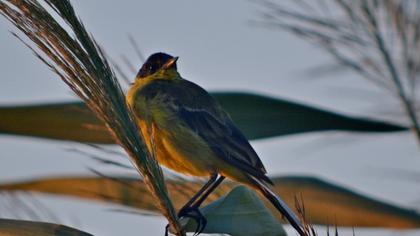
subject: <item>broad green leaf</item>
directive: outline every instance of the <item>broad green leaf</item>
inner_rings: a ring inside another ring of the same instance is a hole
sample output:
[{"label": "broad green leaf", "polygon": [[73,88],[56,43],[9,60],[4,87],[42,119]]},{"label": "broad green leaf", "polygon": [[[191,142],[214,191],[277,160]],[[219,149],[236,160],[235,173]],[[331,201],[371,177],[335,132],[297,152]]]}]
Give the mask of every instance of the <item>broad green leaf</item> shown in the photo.
[{"label": "broad green leaf", "polygon": [[33,235],[40,236],[91,236],[93,235],[73,228],[58,224],[20,220],[4,219],[0,219],[0,235],[5,236],[35,236]]},{"label": "broad green leaf", "polygon": [[255,94],[236,92],[228,92],[224,93],[215,93],[214,96],[229,113],[234,121],[249,139],[255,139],[300,133],[315,131],[342,130],[364,132],[389,132],[406,130],[408,128],[397,125],[383,122],[360,118],[355,118],[343,115],[337,113],[282,99],[278,99]]},{"label": "broad green leaf", "polygon": [[20,106],[14,107],[4,107],[0,108],[0,133],[39,137],[63,140],[69,140],[81,142],[108,143],[115,143],[110,134],[102,122],[81,102],[74,102],[72,103],[49,104],[41,105]]},{"label": "broad green leaf", "polygon": [[[420,228],[420,214],[412,210],[407,209],[378,200],[328,182],[309,177],[272,177],[275,184],[274,190],[292,209],[295,204],[294,197],[302,196],[307,218],[310,223],[317,224],[357,227]],[[143,183],[135,178],[121,177],[69,177],[42,179],[31,181],[0,185],[0,191],[27,191],[72,196],[87,199],[114,203],[132,207],[143,210],[156,211],[153,198]],[[178,209],[201,187],[202,183],[182,181],[168,180],[168,189],[175,206]],[[219,187],[214,194],[210,195],[208,203],[215,200],[230,190],[236,183],[228,182]],[[266,205],[280,221],[282,216],[265,200]]]},{"label": "broad green leaf", "polygon": [[[237,186],[231,190],[228,194],[205,206],[200,209],[203,215],[207,220],[207,224],[203,232],[206,233],[224,233],[233,236],[242,236],[246,235],[261,236],[285,236],[287,235],[282,226],[279,222],[264,205],[263,203],[253,191],[243,186]],[[194,220],[189,220],[185,228],[187,232],[195,232],[196,224]]]},{"label": "broad green leaf", "polygon": [[[257,139],[292,134],[314,131],[341,130],[365,132],[387,132],[407,130],[406,127],[383,122],[359,118],[354,118],[292,102],[249,93],[226,92],[224,93],[213,93],[213,95],[229,113],[234,121],[249,139]],[[68,103],[46,104],[5,107],[0,107],[0,133],[39,137],[53,139],[95,143],[102,143],[109,144],[114,142],[102,122],[96,118],[82,102],[70,102]]]}]

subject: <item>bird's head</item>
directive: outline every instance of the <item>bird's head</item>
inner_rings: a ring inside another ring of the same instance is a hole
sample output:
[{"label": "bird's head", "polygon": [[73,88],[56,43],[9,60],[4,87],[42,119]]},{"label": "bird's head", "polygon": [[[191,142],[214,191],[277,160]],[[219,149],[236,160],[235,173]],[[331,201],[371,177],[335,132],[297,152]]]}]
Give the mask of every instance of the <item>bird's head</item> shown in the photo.
[{"label": "bird's head", "polygon": [[177,71],[177,67],[176,63],[179,57],[174,57],[165,53],[159,52],[151,55],[142,66],[137,75],[135,79],[143,79],[147,77],[152,76],[156,78],[169,78],[173,76],[178,75]]}]

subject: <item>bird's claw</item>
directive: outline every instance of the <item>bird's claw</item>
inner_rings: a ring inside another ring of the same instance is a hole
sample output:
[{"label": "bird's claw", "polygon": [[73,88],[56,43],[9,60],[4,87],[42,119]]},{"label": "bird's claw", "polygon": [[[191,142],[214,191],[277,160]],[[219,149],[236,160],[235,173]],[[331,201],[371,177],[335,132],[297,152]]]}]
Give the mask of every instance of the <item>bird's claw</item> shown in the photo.
[{"label": "bird's claw", "polygon": [[[197,224],[197,226],[193,236],[197,236],[203,232],[207,224],[207,220],[206,219],[199,210],[198,207],[186,207],[184,208],[183,208],[179,211],[178,216],[180,218],[190,218],[194,220]],[[165,228],[165,236],[168,236],[169,234],[169,223]]]},{"label": "bird's claw", "polygon": [[207,220],[206,219],[199,210],[199,208],[197,207],[187,207],[183,208],[179,211],[178,216],[180,218],[190,218],[194,220],[197,224],[197,226],[193,236],[197,236],[203,232],[207,224]]}]

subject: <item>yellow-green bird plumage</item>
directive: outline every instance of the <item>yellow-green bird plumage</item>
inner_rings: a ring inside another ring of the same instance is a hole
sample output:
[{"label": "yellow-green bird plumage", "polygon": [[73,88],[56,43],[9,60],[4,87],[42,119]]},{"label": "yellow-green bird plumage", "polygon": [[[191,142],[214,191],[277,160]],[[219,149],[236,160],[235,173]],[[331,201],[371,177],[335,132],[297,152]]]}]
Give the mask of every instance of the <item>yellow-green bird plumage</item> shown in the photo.
[{"label": "yellow-green bird plumage", "polygon": [[[304,235],[300,221],[283,201],[271,190],[268,184],[272,184],[271,180],[266,176],[266,171],[261,161],[256,153],[240,130],[236,128],[229,116],[213,98],[201,87],[181,77],[177,71],[176,64],[176,58],[163,53],[156,53],[151,56],[141,68],[134,83],[129,90],[127,96],[127,102],[134,112],[143,137],[149,151],[154,154],[159,163],[177,172],[194,176],[211,176],[209,183],[220,183],[226,177],[245,184],[259,191],[285,216],[300,235]],[[215,182],[212,177],[222,176]],[[202,193],[196,193],[199,197],[207,195]],[[205,185],[206,190],[212,188]],[[189,203],[184,207],[191,207]]]},{"label": "yellow-green bird plumage", "polygon": [[180,77],[176,70],[168,70],[141,79],[137,79],[128,92],[127,99],[128,104],[132,107],[138,119],[139,125],[149,150],[155,152],[159,163],[175,171],[189,175],[198,176],[208,176],[218,173],[237,181],[247,183],[249,178],[245,174],[265,175],[265,170],[259,158],[246,139],[234,125],[229,117],[215,100],[203,89],[197,85]]}]

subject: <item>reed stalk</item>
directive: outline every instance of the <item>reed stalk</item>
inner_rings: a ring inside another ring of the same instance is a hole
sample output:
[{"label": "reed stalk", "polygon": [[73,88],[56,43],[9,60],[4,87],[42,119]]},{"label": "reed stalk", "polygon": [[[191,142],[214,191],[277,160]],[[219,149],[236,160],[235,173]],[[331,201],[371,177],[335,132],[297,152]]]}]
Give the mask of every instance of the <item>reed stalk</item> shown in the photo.
[{"label": "reed stalk", "polygon": [[[94,39],[92,35],[88,33],[82,22],[77,16],[69,0],[0,0],[0,13],[16,27],[20,33],[12,33],[33,51],[35,55],[62,79],[89,107],[99,118],[103,120],[116,141],[125,150],[136,169],[143,178],[145,183],[156,199],[156,203],[161,212],[168,220],[177,235],[185,235],[178,222],[176,213],[168,195],[162,172],[157,162],[153,157],[153,153],[149,153],[145,147],[143,138],[140,134],[133,113],[126,104],[125,98],[115,74],[103,52]],[[65,22],[61,24],[52,16],[52,12],[58,15],[59,20]]]}]

